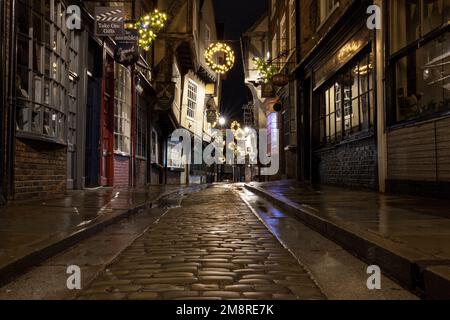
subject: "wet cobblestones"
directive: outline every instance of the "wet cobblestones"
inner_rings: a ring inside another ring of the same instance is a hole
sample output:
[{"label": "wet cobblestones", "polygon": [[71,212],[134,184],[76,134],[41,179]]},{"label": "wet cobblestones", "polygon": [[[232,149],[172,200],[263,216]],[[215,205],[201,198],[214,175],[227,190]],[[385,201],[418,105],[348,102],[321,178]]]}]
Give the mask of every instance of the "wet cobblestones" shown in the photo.
[{"label": "wet cobblestones", "polygon": [[189,196],[183,200],[182,207],[173,209],[161,218],[160,222],[151,228],[131,246],[121,254],[115,262],[111,265],[80,294],[79,299],[142,299],[146,300],[161,299],[284,299],[324,299],[323,294],[306,271],[267,229],[232,190],[226,186],[217,186]]}]

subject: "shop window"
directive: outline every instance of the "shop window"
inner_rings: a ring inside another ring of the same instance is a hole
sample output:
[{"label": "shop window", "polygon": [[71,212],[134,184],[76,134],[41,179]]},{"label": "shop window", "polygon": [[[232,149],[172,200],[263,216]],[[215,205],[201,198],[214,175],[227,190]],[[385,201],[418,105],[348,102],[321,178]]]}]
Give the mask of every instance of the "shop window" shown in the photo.
[{"label": "shop window", "polygon": [[114,107],[114,115],[115,119],[114,124],[114,137],[115,151],[125,155],[130,155],[130,141],[131,129],[130,125],[131,113],[131,76],[127,68],[121,65],[117,64],[115,66],[115,84]]},{"label": "shop window", "polygon": [[445,27],[450,19],[450,0],[416,0],[412,1],[400,0],[392,1],[390,11],[390,77],[391,99],[389,105],[389,122],[391,125],[401,122],[431,118],[450,111],[450,34]]},{"label": "shop window", "polygon": [[372,53],[366,53],[344,68],[332,79],[330,84],[326,85],[315,97],[315,106],[313,124],[314,139],[316,144],[335,142],[355,133],[362,131],[366,131],[372,128],[374,123],[374,103],[373,72],[374,70]]},{"label": "shop window", "polygon": [[450,111],[450,32],[445,33],[416,50],[413,50],[395,62],[395,118],[397,122],[427,117],[440,113]]},{"label": "shop window", "polygon": [[66,59],[58,50],[54,50],[56,38],[56,46],[59,40],[68,45],[72,45],[69,40],[73,31],[61,30],[53,18],[56,11],[58,12],[61,3],[57,0],[48,0],[30,1],[18,0],[17,7],[20,14],[18,15],[17,60],[16,89],[16,127],[19,135],[24,134],[30,138],[43,138],[61,143],[67,143],[66,125],[68,102],[67,96],[69,71]]},{"label": "shop window", "polygon": [[431,31],[436,29],[446,24],[450,18],[450,1],[446,0],[397,0],[391,2],[390,14],[391,26],[391,52],[394,53],[412,43],[425,36]]},{"label": "shop window", "polygon": [[279,135],[278,136],[279,131],[278,118],[279,117],[278,113],[269,113],[267,121],[268,125],[268,127],[267,134],[268,132],[267,143],[268,143],[267,150],[269,156],[271,155],[278,154],[279,152],[279,143],[278,139]]},{"label": "shop window", "polygon": [[194,119],[197,106],[197,100],[198,88],[197,84],[193,81],[189,79],[188,86],[188,95],[187,116],[190,118]]},{"label": "shop window", "polygon": [[180,146],[181,142],[177,143],[172,142],[169,138],[167,146],[167,153],[168,157],[167,162],[167,167],[170,168],[182,168],[182,149]]}]

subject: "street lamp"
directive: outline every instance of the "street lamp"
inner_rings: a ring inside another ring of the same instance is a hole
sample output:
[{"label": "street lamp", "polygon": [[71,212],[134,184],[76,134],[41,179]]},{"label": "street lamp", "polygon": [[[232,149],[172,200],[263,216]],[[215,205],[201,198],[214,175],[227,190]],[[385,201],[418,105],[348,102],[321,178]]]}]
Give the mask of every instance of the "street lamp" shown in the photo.
[{"label": "street lamp", "polygon": [[225,117],[221,116],[219,118],[219,124],[220,126],[224,126],[226,123],[227,122]]}]

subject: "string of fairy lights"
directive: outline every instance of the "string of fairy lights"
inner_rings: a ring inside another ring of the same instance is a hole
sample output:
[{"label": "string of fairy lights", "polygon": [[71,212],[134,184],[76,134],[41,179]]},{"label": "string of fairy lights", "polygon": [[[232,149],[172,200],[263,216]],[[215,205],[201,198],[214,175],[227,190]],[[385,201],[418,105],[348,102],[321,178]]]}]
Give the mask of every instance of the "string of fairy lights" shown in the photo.
[{"label": "string of fairy lights", "polygon": [[[164,28],[168,18],[166,13],[161,12],[156,9],[152,12],[147,14],[142,17],[133,25],[128,27],[132,29],[138,30],[139,36],[138,43],[139,47],[146,51],[150,50],[153,43],[156,39],[159,32]],[[222,42],[215,43],[212,43],[205,51],[204,56],[207,64],[213,72],[220,74],[224,74],[232,69],[235,63],[235,56],[234,52],[230,46]]]}]

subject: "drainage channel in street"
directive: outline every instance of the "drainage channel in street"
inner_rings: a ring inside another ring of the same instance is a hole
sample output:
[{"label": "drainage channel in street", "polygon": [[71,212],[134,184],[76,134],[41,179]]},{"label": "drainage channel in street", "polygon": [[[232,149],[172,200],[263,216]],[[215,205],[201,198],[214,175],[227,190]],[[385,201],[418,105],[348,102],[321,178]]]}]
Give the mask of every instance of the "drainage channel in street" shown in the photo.
[{"label": "drainage channel in street", "polygon": [[351,254],[334,242],[328,239],[306,226],[294,215],[286,213],[266,200],[237,185],[234,190],[266,226],[311,274],[321,288],[328,299],[373,300],[385,299],[389,300],[394,299],[414,300],[419,298],[403,288],[383,274],[381,278],[381,290],[368,290],[367,283],[369,275],[367,271],[368,265]]}]

